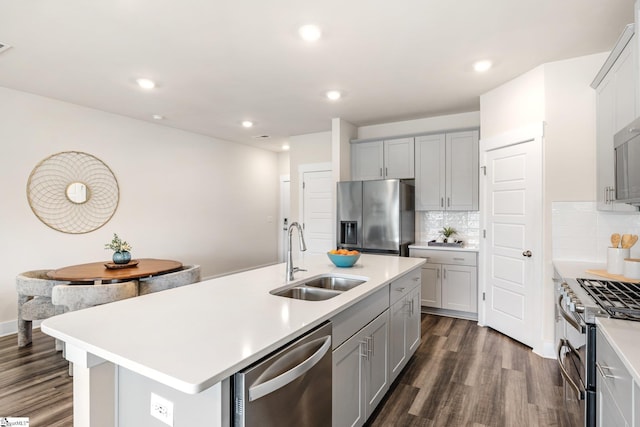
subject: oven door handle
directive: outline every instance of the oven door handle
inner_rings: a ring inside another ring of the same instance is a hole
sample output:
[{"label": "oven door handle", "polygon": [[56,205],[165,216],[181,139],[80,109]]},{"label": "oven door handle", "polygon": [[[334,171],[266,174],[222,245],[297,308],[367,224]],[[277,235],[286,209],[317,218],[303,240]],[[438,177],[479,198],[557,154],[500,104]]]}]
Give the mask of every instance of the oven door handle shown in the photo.
[{"label": "oven door handle", "polygon": [[585,327],[578,322],[575,318],[567,313],[564,309],[562,304],[563,296],[560,296],[558,300],[558,305],[559,311],[563,318],[575,329],[582,334],[586,333]]},{"label": "oven door handle", "polygon": [[566,346],[579,357],[579,355],[566,339],[560,339],[557,350],[557,359],[562,377],[563,377],[570,386],[574,389],[579,400],[585,400],[585,395],[584,390],[581,389],[573,380],[569,375],[562,361],[562,348]]}]

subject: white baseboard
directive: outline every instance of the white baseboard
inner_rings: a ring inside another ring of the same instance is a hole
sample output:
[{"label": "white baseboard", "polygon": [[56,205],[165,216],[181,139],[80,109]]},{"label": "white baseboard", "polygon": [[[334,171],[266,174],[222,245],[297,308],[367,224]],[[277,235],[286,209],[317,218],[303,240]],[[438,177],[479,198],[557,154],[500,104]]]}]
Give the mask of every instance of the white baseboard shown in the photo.
[{"label": "white baseboard", "polygon": [[551,359],[555,359],[556,357],[555,349],[554,344],[553,342],[543,342],[542,344],[542,348],[540,349],[533,349],[533,352],[544,358]]},{"label": "white baseboard", "polygon": [[[17,333],[17,319],[4,322],[0,322],[0,337],[15,334]],[[33,321],[32,328],[39,328],[42,320]]]}]

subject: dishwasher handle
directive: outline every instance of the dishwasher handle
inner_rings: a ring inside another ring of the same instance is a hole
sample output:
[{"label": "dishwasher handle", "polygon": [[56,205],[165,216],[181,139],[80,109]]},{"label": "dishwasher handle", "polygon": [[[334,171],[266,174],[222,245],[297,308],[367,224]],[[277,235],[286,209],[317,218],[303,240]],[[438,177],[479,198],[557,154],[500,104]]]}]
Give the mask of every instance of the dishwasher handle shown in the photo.
[{"label": "dishwasher handle", "polygon": [[298,378],[314,367],[325,355],[331,346],[331,335],[326,336],[312,341],[308,345],[314,344],[319,341],[324,341],[320,348],[316,352],[299,364],[287,371],[263,383],[251,386],[248,391],[249,397],[249,401],[253,401],[265,396],[285,386]]}]

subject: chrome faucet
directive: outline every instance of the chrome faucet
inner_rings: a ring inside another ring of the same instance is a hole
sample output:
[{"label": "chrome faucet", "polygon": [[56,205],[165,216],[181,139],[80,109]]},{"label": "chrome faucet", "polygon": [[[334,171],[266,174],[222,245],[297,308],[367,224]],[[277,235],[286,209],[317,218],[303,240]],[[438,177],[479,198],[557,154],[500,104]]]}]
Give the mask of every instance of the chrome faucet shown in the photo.
[{"label": "chrome faucet", "polygon": [[294,272],[299,271],[307,271],[293,266],[292,249],[291,251],[292,241],[292,236],[294,227],[297,228],[299,236],[300,250],[305,252],[307,249],[302,228],[298,222],[292,222],[288,229],[288,240],[287,255],[286,268],[287,280],[290,281],[294,280]]}]

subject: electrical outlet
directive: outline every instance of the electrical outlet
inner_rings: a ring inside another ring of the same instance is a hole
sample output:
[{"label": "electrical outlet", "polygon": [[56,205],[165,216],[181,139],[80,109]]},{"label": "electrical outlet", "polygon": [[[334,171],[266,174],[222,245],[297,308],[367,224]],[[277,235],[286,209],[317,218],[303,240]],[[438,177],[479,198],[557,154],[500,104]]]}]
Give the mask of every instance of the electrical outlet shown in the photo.
[{"label": "electrical outlet", "polygon": [[150,405],[150,414],[155,418],[161,421],[171,427],[173,427],[173,402],[166,399],[151,392]]}]

